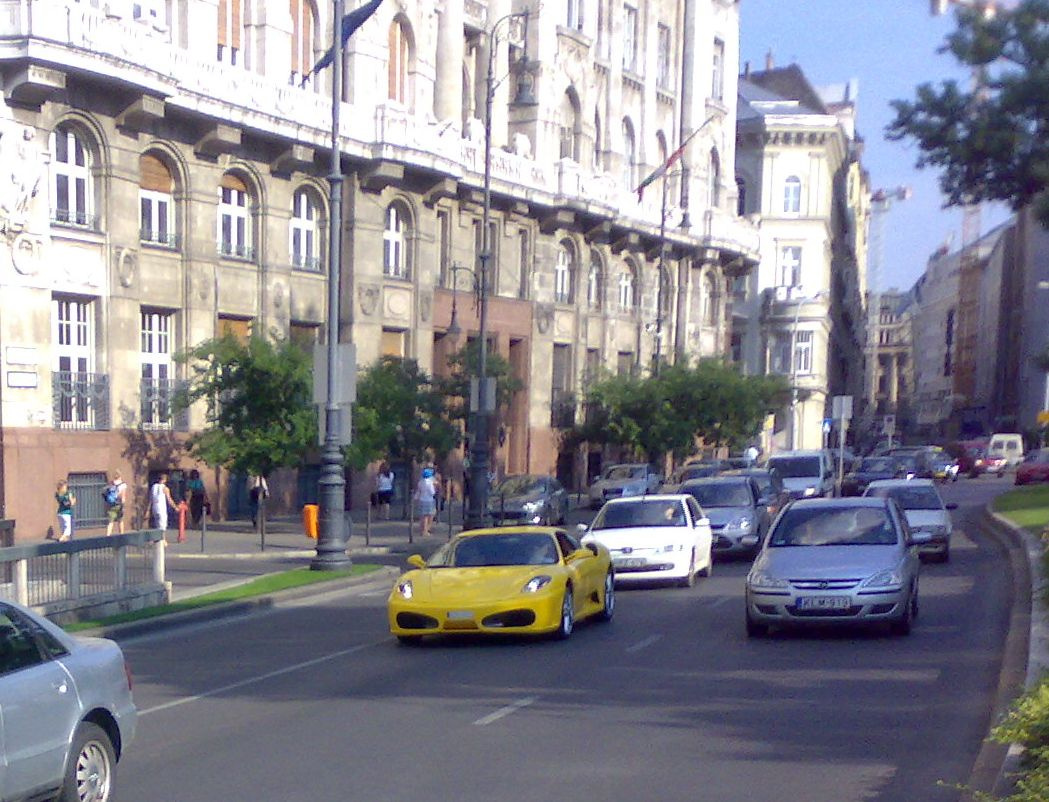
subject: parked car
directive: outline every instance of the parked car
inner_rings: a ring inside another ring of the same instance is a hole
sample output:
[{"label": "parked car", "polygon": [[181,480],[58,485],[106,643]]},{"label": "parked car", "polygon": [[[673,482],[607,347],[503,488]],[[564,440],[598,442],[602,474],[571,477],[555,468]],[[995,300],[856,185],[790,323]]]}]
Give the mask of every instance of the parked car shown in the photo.
[{"label": "parked car", "polygon": [[12,602],[0,601],[0,794],[4,800],[47,799],[106,801],[114,797],[117,764],[135,735],[137,713],[132,699],[131,676],[119,646],[110,640],[71,636],[44,618]]},{"label": "parked car", "polygon": [[811,450],[809,451],[790,451],[773,454],[766,463],[766,467],[777,469],[791,498],[823,497],[834,495],[834,472],[829,460],[827,452],[823,450]]},{"label": "parked car", "polygon": [[639,496],[656,492],[661,482],[661,476],[653,466],[643,463],[619,464],[608,467],[591,486],[588,493],[591,509],[599,509],[606,500],[613,498]]},{"label": "parked car", "polygon": [[1017,468],[1015,479],[1015,485],[1023,485],[1036,482],[1044,482],[1049,481],[1049,448],[1043,448],[1027,454],[1024,461]]},{"label": "parked car", "polygon": [[1024,460],[1024,444],[1022,435],[1017,433],[996,433],[991,436],[988,446],[988,456],[992,458],[1002,457],[1005,461],[1005,468],[1010,469],[1015,467]]},{"label": "parked car", "polygon": [[945,451],[941,449],[931,454],[929,464],[931,476],[929,477],[938,482],[957,481],[959,470],[958,462]]},{"label": "parked car", "polygon": [[583,543],[598,542],[611,552],[616,582],[663,580],[671,581],[684,586],[692,586],[697,575],[709,576],[712,569],[712,534],[710,522],[694,498],[687,495],[677,494],[610,500],[597,515],[583,538]]},{"label": "parked car", "polygon": [[720,476],[711,478],[692,480],[682,485],[681,493],[691,495],[698,503],[709,520],[713,536],[713,550],[719,554],[753,554],[759,548],[770,522],[767,506],[761,500],[761,494],[754,479],[746,476]]},{"label": "parked car", "polygon": [[889,480],[871,482],[864,495],[870,497],[891,498],[901,507],[912,531],[924,530],[930,534],[930,542],[919,549],[920,554],[934,556],[941,562],[947,562],[950,557],[950,543],[953,527],[949,511],[958,508],[955,503],[944,504],[932,480],[927,479]]},{"label": "parked car", "polygon": [[902,460],[890,455],[863,458],[856,463],[854,468],[843,476],[841,491],[841,496],[862,496],[870,482],[885,479],[894,479],[905,475],[905,466]]},{"label": "parked car", "polygon": [[418,644],[424,636],[452,633],[497,634],[552,634],[563,639],[571,635],[576,621],[592,616],[605,621],[612,619],[615,603],[613,570],[608,550],[597,544],[584,545],[563,530],[548,527],[526,526],[464,531],[439,548],[427,561],[420,555],[412,555],[407,561],[412,568],[398,578],[386,602],[390,631],[405,645]]},{"label": "parked car", "polygon": [[719,460],[714,462],[704,463],[687,464],[675,470],[659,488],[659,493],[670,494],[678,493],[682,484],[687,481],[694,479],[715,476],[722,472],[722,464]]},{"label": "parked car", "polygon": [[508,476],[489,493],[489,514],[496,525],[530,524],[545,525],[564,523],[569,506],[569,495],[557,479],[548,476],[524,474]]},{"label": "parked car", "polygon": [[759,502],[765,505],[771,520],[788,501],[789,497],[779,473],[773,468],[747,468],[743,469],[725,471],[720,475],[731,476],[749,476],[754,480],[760,493]]},{"label": "parked car", "polygon": [[888,624],[894,633],[908,635],[918,612],[919,558],[913,546],[930,541],[928,532],[911,532],[898,505],[890,499],[861,497],[844,499],[809,499],[792,502],[778,517],[747,576],[745,586],[745,622],[748,637],[767,635],[770,627],[788,627],[866,624]]}]

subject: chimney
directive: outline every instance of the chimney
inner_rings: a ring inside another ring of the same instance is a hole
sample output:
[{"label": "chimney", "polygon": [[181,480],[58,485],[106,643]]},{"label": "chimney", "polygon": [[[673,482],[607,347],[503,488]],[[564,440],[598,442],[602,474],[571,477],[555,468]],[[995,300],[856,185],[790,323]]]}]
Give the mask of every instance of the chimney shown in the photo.
[{"label": "chimney", "polygon": [[770,47],[766,54],[765,65],[766,71],[770,71],[774,69],[774,59],[773,52]]}]

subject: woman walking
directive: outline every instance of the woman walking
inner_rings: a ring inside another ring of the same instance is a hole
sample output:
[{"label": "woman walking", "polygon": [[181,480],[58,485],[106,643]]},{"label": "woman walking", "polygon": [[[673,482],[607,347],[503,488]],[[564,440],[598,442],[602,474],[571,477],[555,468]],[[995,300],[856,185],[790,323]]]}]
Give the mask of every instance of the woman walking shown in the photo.
[{"label": "woman walking", "polygon": [[393,498],[395,475],[388,463],[384,462],[380,465],[375,482],[375,488],[376,502],[381,520],[390,520],[390,506]]},{"label": "woman walking", "polygon": [[436,507],[437,486],[434,477],[434,470],[428,467],[423,469],[415,491],[415,497],[418,507],[420,518],[421,535],[424,537],[429,536],[432,525]]},{"label": "woman walking", "polygon": [[66,480],[59,480],[56,487],[55,499],[57,506],[57,515],[59,527],[59,542],[69,541],[73,534],[73,509],[76,504],[76,495],[69,489]]}]

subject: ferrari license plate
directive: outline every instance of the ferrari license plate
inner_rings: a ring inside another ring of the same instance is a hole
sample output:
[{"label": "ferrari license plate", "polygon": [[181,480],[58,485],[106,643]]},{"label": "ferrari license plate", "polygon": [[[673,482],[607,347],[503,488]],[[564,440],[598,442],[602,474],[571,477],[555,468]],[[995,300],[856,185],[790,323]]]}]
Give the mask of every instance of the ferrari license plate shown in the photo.
[{"label": "ferrari license plate", "polygon": [[448,612],[447,617],[450,620],[469,620],[473,618],[473,612],[468,610],[453,610]]},{"label": "ferrari license plate", "polygon": [[614,567],[621,568],[637,568],[644,567],[647,561],[643,558],[618,558],[613,560]]},{"label": "ferrari license plate", "polygon": [[851,606],[851,599],[847,596],[818,596],[814,597],[800,597],[797,602],[797,608],[803,610],[833,610],[846,609]]}]

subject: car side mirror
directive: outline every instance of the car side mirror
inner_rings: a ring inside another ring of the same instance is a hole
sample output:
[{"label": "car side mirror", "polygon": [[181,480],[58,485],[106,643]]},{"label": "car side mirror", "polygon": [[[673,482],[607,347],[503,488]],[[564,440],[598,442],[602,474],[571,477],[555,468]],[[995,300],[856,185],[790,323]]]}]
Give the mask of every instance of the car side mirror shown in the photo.
[{"label": "car side mirror", "polygon": [[589,527],[586,523],[580,523],[576,525],[576,531],[580,533],[585,533],[588,531]]},{"label": "car side mirror", "polygon": [[411,566],[418,569],[423,569],[426,565],[425,559],[419,554],[413,554],[407,558],[406,562]]},{"label": "car side mirror", "polygon": [[592,542],[589,542],[585,544],[586,549],[590,551],[594,556],[598,556],[599,550],[597,544]]},{"label": "car side mirror", "polygon": [[932,540],[932,533],[925,530],[917,530],[912,532],[907,545],[922,545],[930,543]]},{"label": "car side mirror", "polygon": [[944,506],[948,510],[954,510],[958,509],[958,504],[955,502],[949,502]]}]

